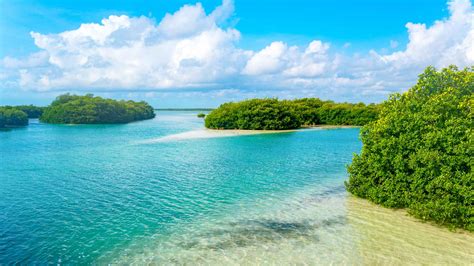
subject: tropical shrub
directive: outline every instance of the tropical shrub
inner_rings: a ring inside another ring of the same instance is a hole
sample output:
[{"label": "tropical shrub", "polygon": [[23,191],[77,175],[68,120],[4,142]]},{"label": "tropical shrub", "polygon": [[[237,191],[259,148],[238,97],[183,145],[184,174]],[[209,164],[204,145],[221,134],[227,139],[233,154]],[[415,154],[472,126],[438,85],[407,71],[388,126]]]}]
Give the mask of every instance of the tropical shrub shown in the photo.
[{"label": "tropical shrub", "polygon": [[24,126],[28,125],[28,117],[26,113],[20,110],[16,109],[12,107],[7,106],[5,107],[0,107],[0,128],[6,127],[19,126]]},{"label": "tropical shrub", "polygon": [[420,75],[417,84],[405,93],[392,95],[383,105],[378,119],[362,128],[361,135],[363,146],[360,154],[354,156],[352,163],[348,168],[350,176],[346,184],[348,191],[357,196],[368,199],[383,206],[397,208],[408,208],[409,213],[419,218],[450,226],[474,230],[474,182],[472,170],[474,163],[474,67],[459,70],[452,66],[438,71],[430,66]]},{"label": "tropical shrub", "polygon": [[205,126],[209,128],[220,129],[248,129],[271,130],[293,129],[301,126],[300,121],[289,103],[285,101],[279,101],[276,99],[252,99],[236,103],[231,102],[223,104],[218,108],[214,110],[206,116],[205,122]]},{"label": "tropical shrub", "polygon": [[302,126],[309,126],[325,124],[334,125],[363,125],[376,119],[379,111],[379,105],[372,104],[368,105],[361,103],[356,104],[346,103],[335,103],[331,101],[323,101],[317,98],[304,98],[293,100],[263,99],[252,99],[239,102],[226,103],[214,110],[206,116],[205,124],[207,128],[222,129],[253,129],[257,130],[268,129],[272,129],[277,130],[298,128]]},{"label": "tropical shrub", "polygon": [[30,118],[39,118],[43,112],[44,108],[45,107],[40,107],[32,105],[20,105],[18,106],[13,106],[14,109],[20,110],[26,113],[29,119]]},{"label": "tropical shrub", "polygon": [[48,123],[82,124],[115,123],[126,123],[140,120],[149,119],[155,117],[154,109],[147,102],[119,101],[111,99],[106,99],[99,97],[94,97],[91,93],[84,96],[65,94],[57,97],[49,106],[45,108],[43,113],[40,118],[40,121]]}]

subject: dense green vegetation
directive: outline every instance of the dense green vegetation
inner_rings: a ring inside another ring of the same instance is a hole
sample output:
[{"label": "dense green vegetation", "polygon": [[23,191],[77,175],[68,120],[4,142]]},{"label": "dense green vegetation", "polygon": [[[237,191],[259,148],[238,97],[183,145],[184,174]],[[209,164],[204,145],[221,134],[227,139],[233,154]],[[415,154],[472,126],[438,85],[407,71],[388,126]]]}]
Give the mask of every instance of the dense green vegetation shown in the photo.
[{"label": "dense green vegetation", "polygon": [[150,105],[145,102],[123,101],[119,101],[111,99],[106,99],[99,97],[94,97],[91,93],[84,96],[65,94],[57,97],[50,106],[46,107],[39,121],[50,123],[81,124],[118,123],[124,123],[141,120],[148,119],[155,117],[154,109]]},{"label": "dense green vegetation", "polygon": [[211,111],[214,109],[210,108],[155,108],[155,110],[160,111]]},{"label": "dense green vegetation", "polygon": [[300,127],[301,123],[288,101],[280,101],[276,99],[253,99],[235,103],[232,102],[223,104],[208,114],[205,120],[205,125],[208,128],[223,129],[251,129],[274,130],[291,129]]},{"label": "dense green vegetation", "polygon": [[28,125],[28,118],[38,118],[42,113],[44,108],[31,105],[22,105],[18,106],[0,106],[0,128],[7,127],[24,126]]},{"label": "dense green vegetation", "polygon": [[303,126],[320,125],[352,125],[361,126],[376,119],[380,108],[380,105],[372,104],[366,105],[363,103],[351,104],[353,103],[336,103],[332,101],[323,101],[317,98],[303,98],[289,101],[290,105],[294,108],[297,115]]},{"label": "dense green vegetation", "polygon": [[20,105],[18,106],[14,106],[15,109],[20,110],[26,113],[29,119],[30,118],[39,118],[42,114],[45,108],[46,107],[40,107],[32,105]]},{"label": "dense green vegetation", "polygon": [[454,66],[438,71],[430,66],[419,77],[417,84],[405,93],[392,95],[385,103],[377,120],[363,127],[361,134],[363,147],[360,155],[355,155],[352,163],[348,168],[350,176],[346,186],[351,193],[388,207],[399,208],[408,208],[409,213],[424,220],[431,220],[441,224],[474,231],[474,177],[472,171],[474,163],[474,68],[459,70]]},{"label": "dense green vegetation", "polygon": [[198,113],[197,116],[199,118],[203,118],[207,115],[203,113],[202,113]]},{"label": "dense green vegetation", "polygon": [[217,129],[243,129],[266,130],[278,130],[299,128],[299,127],[325,124],[332,125],[363,125],[376,119],[379,110],[379,106],[374,104],[366,105],[362,103],[357,104],[345,103],[335,103],[332,101],[325,101],[315,98],[305,98],[303,99],[289,100],[267,99],[252,99],[239,102],[232,102],[223,104],[218,108],[214,110],[206,116],[205,123],[206,127]]},{"label": "dense green vegetation", "polygon": [[20,126],[24,126],[28,125],[28,117],[26,113],[13,107],[9,106],[4,106],[6,107],[0,107],[0,128],[9,127]]}]

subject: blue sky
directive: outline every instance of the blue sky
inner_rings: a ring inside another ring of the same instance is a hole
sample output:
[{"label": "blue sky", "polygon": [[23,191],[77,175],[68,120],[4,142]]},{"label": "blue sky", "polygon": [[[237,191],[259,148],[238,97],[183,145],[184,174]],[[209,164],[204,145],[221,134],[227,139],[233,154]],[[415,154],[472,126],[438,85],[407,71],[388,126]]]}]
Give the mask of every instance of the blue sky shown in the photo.
[{"label": "blue sky", "polygon": [[[403,45],[407,40],[405,25],[407,21],[431,24],[437,19],[447,16],[446,0],[393,0],[383,1],[371,0],[353,1],[309,0],[277,1],[263,0],[258,1],[246,0],[236,0],[235,5],[234,24],[245,35],[241,42],[243,47],[251,49],[262,48],[277,37],[295,45],[314,39],[328,40],[341,46],[350,41],[360,51],[386,47],[392,39]],[[56,33],[77,28],[82,23],[99,22],[102,18],[117,14],[125,14],[131,16],[150,16],[159,19],[167,13],[177,11],[182,5],[201,2],[206,10],[212,10],[222,2],[218,1],[148,1],[144,0],[128,1],[98,1],[94,0],[68,1],[61,0],[47,1],[1,1],[1,12],[0,23],[2,39],[0,56],[19,56],[38,50],[28,32]]]},{"label": "blue sky", "polygon": [[[436,0],[409,1],[405,0],[319,1],[300,0],[286,1],[200,1],[201,6],[195,1],[63,1],[0,1],[0,56],[2,60],[0,82],[0,104],[34,103],[46,104],[56,95],[68,91],[79,93],[90,92],[114,98],[144,99],[163,107],[215,106],[225,101],[256,97],[271,97],[290,98],[312,96],[337,100],[370,102],[383,100],[391,92],[402,91],[415,82],[417,74],[427,65],[442,67],[447,64],[472,65],[471,57],[472,8],[469,0],[449,2]],[[123,69],[114,59],[94,53],[103,48],[106,42],[107,48],[119,52],[134,45],[137,58],[127,57]],[[104,26],[102,19],[123,15],[118,23],[120,30],[112,34],[104,27],[99,27],[102,33],[78,31],[82,24],[92,23]],[[136,50],[139,45],[152,60],[155,56],[158,60],[149,62],[149,72],[143,72],[131,61],[138,60],[142,54]],[[448,43],[441,39],[425,43],[415,40],[410,46],[410,37],[444,36],[454,40]],[[190,53],[184,44],[200,39],[199,48],[208,52]],[[124,82],[115,79],[111,72],[128,68],[123,75],[130,75],[130,81]],[[447,57],[417,55],[420,49],[428,52],[432,49],[450,55]],[[174,47],[173,56],[165,58],[161,52],[164,47]],[[130,32],[142,32],[149,38],[141,43]],[[80,37],[64,37],[60,33],[77,30]],[[170,18],[171,24],[165,29],[160,24],[167,13]],[[79,83],[73,73],[82,73],[90,79]],[[108,78],[96,77],[88,71],[98,71]],[[225,15],[212,16],[213,10],[224,10]],[[183,32],[183,28],[194,27],[192,32]],[[464,49],[459,53],[449,54],[460,47]],[[175,14],[185,5],[191,7]],[[426,25],[424,31],[415,25]],[[210,77],[202,78],[207,73],[213,73]],[[407,23],[414,25],[411,29],[406,27]],[[179,59],[178,67],[172,62]],[[101,38],[91,34],[104,34]],[[142,82],[147,78],[154,82]],[[55,41],[63,46],[54,46]],[[30,32],[38,33],[35,38]],[[436,26],[436,20],[443,24]]]}]

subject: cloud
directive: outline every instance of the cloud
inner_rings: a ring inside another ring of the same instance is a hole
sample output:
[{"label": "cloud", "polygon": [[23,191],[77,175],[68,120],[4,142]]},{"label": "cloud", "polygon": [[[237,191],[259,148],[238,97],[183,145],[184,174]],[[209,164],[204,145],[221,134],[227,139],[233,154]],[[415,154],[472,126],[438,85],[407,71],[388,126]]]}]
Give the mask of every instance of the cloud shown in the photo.
[{"label": "cloud", "polygon": [[399,68],[414,64],[420,66],[433,65],[441,67],[453,63],[464,65],[472,64],[472,54],[469,53],[474,45],[474,37],[473,14],[471,4],[469,0],[452,1],[448,5],[451,16],[448,19],[436,21],[430,28],[423,24],[407,23],[406,26],[408,30],[409,43],[404,51],[400,51],[382,57],[383,60],[394,65]]},{"label": "cloud", "polygon": [[314,77],[320,75],[325,69],[326,64],[328,64],[327,56],[327,52],[329,48],[329,44],[318,41],[312,41],[303,51],[297,46],[288,47],[284,42],[274,42],[260,51],[254,54],[248,61],[242,73],[246,75],[257,75],[280,74],[290,77]]},{"label": "cloud", "polygon": [[48,65],[39,69],[35,65],[20,63],[21,60],[10,58],[3,59],[3,66],[12,75],[12,69],[17,68],[16,75],[19,86],[25,89],[42,90],[66,89],[72,87],[77,88],[124,89],[177,88],[201,86],[210,86],[240,72],[250,53],[235,47],[235,43],[240,37],[240,33],[233,28],[226,29],[219,27],[219,23],[232,13],[233,5],[227,0],[208,16],[200,4],[184,6],[173,14],[168,14],[157,24],[153,19],[146,17],[111,16],[98,23],[83,24],[77,29],[56,34],[30,33],[37,47],[41,49],[41,60],[33,60],[37,55],[30,56],[26,61],[39,61],[37,65]]},{"label": "cloud", "polygon": [[[474,64],[474,40],[473,13],[470,0],[456,0],[448,3],[450,17],[437,21],[432,26],[407,22],[408,42],[405,48],[394,41],[390,42],[390,50],[401,49],[388,54],[374,51],[364,54],[358,53],[351,55],[332,50],[329,42],[314,40],[306,45],[294,46],[277,40],[260,50],[245,50],[237,47],[241,34],[234,26],[226,26],[234,13],[233,1],[224,0],[222,4],[208,14],[200,4],[185,5],[175,12],[167,14],[158,22],[148,17],[110,16],[99,23],[82,24],[79,28],[55,34],[30,33],[40,51],[22,59],[6,57],[1,60],[0,83],[4,88],[19,88],[23,90],[48,91],[75,89],[92,90],[156,91],[161,90],[181,91],[191,88],[224,92],[251,91],[250,95],[258,95],[258,91],[274,95],[336,97],[351,99],[376,97],[407,88],[415,82],[418,73],[430,64],[439,67],[456,64],[462,67]],[[345,43],[344,48],[350,47],[350,43]]]},{"label": "cloud", "polygon": [[273,42],[268,46],[253,55],[247,63],[242,73],[249,75],[261,75],[272,74],[278,72],[280,72],[283,67],[285,58],[283,58],[288,48],[283,42]]}]

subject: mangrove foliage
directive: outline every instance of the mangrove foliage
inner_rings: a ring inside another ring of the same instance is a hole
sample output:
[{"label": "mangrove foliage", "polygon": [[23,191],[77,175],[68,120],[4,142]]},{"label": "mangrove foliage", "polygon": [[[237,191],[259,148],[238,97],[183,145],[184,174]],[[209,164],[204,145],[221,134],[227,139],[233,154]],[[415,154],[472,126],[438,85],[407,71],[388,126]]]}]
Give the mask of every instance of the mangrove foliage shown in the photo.
[{"label": "mangrove foliage", "polygon": [[99,97],[94,97],[91,93],[84,96],[65,94],[57,97],[49,106],[45,108],[43,113],[40,117],[40,121],[48,123],[69,124],[103,124],[126,123],[139,120],[150,119],[155,117],[154,109],[147,103],[142,101],[141,102],[107,99]]},{"label": "mangrove foliage", "polygon": [[363,103],[354,104],[350,103],[336,103],[332,101],[324,101],[317,98],[307,98],[292,100],[286,100],[270,99],[252,99],[239,102],[232,102],[223,104],[208,114],[205,119],[205,125],[207,128],[220,129],[237,129],[260,130],[279,130],[299,128],[303,126],[326,125],[353,125],[360,126],[376,119],[380,108],[379,105],[372,104],[366,105]]},{"label": "mangrove foliage", "polygon": [[24,112],[20,110],[10,106],[2,106],[4,107],[0,107],[0,128],[9,127],[13,127],[24,126],[28,125],[28,115]]},{"label": "mangrove foliage", "polygon": [[29,119],[30,118],[39,118],[42,114],[45,108],[46,107],[40,107],[32,105],[19,105],[17,106],[13,106],[14,109],[20,110],[26,113]]},{"label": "mangrove foliage", "polygon": [[352,163],[348,168],[350,176],[346,184],[348,191],[357,196],[368,199],[383,206],[395,208],[407,208],[410,213],[419,218],[450,226],[474,231],[474,177],[472,171],[474,164],[474,68],[459,70],[452,66],[438,71],[430,66],[420,75],[416,85],[403,94],[393,94],[382,106],[378,119],[362,128],[361,135],[363,146],[360,154],[354,156]]}]

